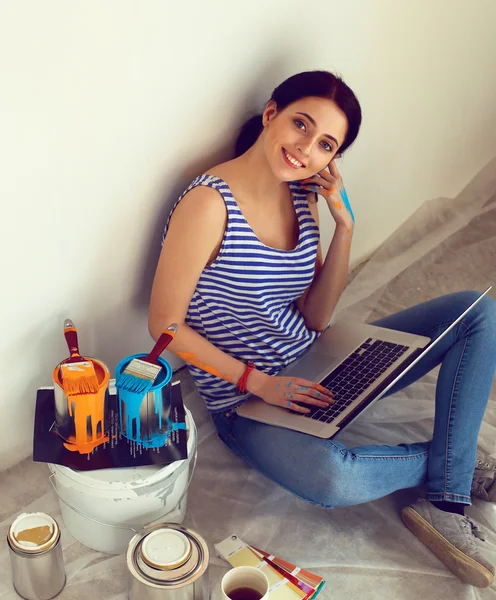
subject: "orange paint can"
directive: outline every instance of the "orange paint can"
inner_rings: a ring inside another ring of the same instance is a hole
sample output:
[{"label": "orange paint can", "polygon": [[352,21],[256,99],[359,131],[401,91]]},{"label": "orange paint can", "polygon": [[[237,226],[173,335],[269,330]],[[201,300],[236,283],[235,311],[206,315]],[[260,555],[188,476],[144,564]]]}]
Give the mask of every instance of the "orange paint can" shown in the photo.
[{"label": "orange paint can", "polygon": [[54,368],[52,375],[54,385],[55,407],[55,418],[57,432],[64,441],[64,445],[67,450],[78,452],[82,454],[89,454],[98,446],[108,441],[109,420],[108,415],[108,389],[110,373],[106,365],[102,362],[93,358],[86,358],[94,364],[98,382],[98,391],[95,393],[67,396],[63,388],[63,382],[61,378],[60,364]]}]

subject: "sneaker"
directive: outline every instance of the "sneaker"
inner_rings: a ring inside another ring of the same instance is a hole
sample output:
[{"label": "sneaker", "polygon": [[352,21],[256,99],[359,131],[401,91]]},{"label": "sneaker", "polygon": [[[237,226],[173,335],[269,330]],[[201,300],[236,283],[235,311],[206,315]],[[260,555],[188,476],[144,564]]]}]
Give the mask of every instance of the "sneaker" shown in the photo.
[{"label": "sneaker", "polygon": [[471,494],[474,496],[489,502],[496,502],[496,463],[489,458],[478,449],[476,464],[471,489]]},{"label": "sneaker", "polygon": [[468,517],[443,511],[437,508],[429,500],[421,499],[412,505],[403,509],[401,513],[402,520],[407,528],[420,539],[461,581],[480,588],[488,587],[493,583],[495,571],[494,567],[480,552],[476,539],[484,541],[480,531]]}]

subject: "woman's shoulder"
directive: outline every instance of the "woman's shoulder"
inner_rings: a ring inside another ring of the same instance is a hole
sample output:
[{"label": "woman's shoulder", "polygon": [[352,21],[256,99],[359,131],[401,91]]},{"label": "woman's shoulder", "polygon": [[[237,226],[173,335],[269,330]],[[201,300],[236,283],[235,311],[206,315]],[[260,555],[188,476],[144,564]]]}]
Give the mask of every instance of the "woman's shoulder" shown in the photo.
[{"label": "woman's shoulder", "polygon": [[[221,192],[215,186],[207,185],[205,179],[213,177],[220,179],[225,182],[230,179],[231,170],[228,163],[223,163],[210,168],[196,177],[182,195],[181,200],[178,204],[179,212],[186,214],[194,211],[195,215],[201,215],[209,219],[216,219],[224,221],[226,213],[226,206]],[[203,184],[200,183],[203,177]]]},{"label": "woman's shoulder", "polygon": [[212,167],[201,173],[194,178],[184,192],[181,198],[183,205],[192,203],[192,198],[215,199],[222,201],[222,197],[215,188],[215,186],[210,186],[211,178],[216,178],[225,182],[225,178],[230,178],[231,170],[229,166],[229,161]]},{"label": "woman's shoulder", "polygon": [[216,165],[211,167],[202,174],[202,176],[210,176],[218,178],[224,180],[229,186],[229,181],[236,177],[238,172],[235,158],[233,159]]}]

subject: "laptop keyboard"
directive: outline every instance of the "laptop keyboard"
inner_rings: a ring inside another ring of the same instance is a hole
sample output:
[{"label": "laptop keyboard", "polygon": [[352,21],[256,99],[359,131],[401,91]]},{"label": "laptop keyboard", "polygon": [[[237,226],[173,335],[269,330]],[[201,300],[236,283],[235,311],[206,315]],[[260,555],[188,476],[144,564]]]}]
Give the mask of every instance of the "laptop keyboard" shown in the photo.
[{"label": "laptop keyboard", "polygon": [[407,351],[410,347],[376,339],[369,338],[349,356],[321,382],[321,385],[333,392],[335,403],[325,409],[311,405],[311,411],[301,416],[328,423],[335,419],[367,388],[376,380],[400,357]]}]

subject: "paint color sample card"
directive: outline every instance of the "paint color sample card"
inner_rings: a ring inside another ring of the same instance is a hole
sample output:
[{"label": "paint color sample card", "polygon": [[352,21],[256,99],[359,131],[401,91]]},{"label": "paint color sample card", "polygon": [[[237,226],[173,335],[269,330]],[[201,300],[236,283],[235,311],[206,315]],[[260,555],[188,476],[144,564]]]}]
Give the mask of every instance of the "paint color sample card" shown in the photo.
[{"label": "paint color sample card", "polygon": [[[265,553],[260,552],[249,546],[236,535],[232,535],[214,546],[218,555],[229,563],[232,567],[243,566],[253,566],[265,573],[270,583],[269,600],[311,600],[317,596],[325,582],[319,577],[305,570],[305,579],[300,579],[298,572],[300,571],[296,566]],[[264,558],[264,554],[275,565],[271,566]],[[281,566],[280,561],[292,568],[288,570]]]},{"label": "paint color sample card", "polygon": [[58,464],[80,471],[153,465],[167,465],[177,460],[187,459],[187,432],[185,428],[185,411],[183,403],[180,382],[176,381],[171,387],[171,402],[169,415],[170,433],[163,447],[147,449],[141,445],[126,439],[120,434],[118,405],[114,387],[110,387],[109,400],[109,419],[110,425],[109,442],[97,447],[90,454],[81,454],[67,450],[64,446],[64,440],[56,433],[55,420],[54,395],[53,388],[42,388],[37,391],[33,447],[33,461]]},{"label": "paint color sample card", "polygon": [[282,569],[290,575],[297,577],[301,583],[302,583],[315,591],[313,593],[308,600],[314,600],[320,592],[326,581],[321,577],[307,570],[298,567],[292,563],[291,563],[257,548],[258,547],[251,546],[251,548],[261,556],[271,561],[278,568]]}]

